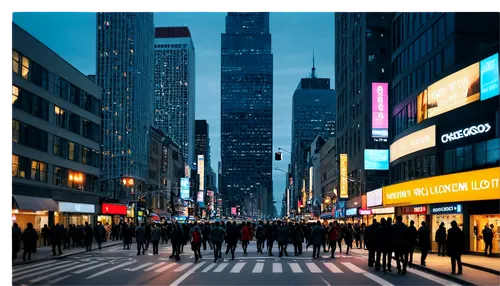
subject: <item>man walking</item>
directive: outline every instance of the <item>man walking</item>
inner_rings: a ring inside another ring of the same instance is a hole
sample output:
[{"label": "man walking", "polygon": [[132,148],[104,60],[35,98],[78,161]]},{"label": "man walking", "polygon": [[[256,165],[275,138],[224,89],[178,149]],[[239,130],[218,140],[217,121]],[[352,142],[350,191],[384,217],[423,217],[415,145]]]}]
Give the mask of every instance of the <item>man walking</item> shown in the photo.
[{"label": "man walking", "polygon": [[438,229],[435,234],[435,241],[437,242],[438,246],[438,256],[446,256],[445,246],[446,242],[446,230],[444,222],[441,222],[441,223]]},{"label": "man walking", "polygon": [[84,242],[86,249],[86,251],[91,251],[92,247],[93,239],[93,232],[92,228],[87,221],[86,223],[85,221],[84,236]]},{"label": "man walking", "polygon": [[283,251],[287,257],[288,255],[285,246],[288,242],[290,234],[290,231],[285,221],[282,225],[282,221],[278,221],[278,229],[276,235],[276,239],[278,243],[279,251],[279,257],[283,257]]},{"label": "man walking", "polygon": [[17,257],[17,253],[19,252],[20,248],[21,234],[22,236],[21,230],[18,226],[18,224],[16,223],[14,223],[12,229],[12,259],[16,259]]},{"label": "man walking", "polygon": [[146,235],[145,230],[144,223],[142,223],[136,227],[135,232],[137,247],[137,255],[140,255],[141,253],[141,248],[143,256],[145,253],[145,249],[144,242],[145,244]]},{"label": "man walking", "polygon": [[97,224],[97,226],[95,228],[95,238],[98,245],[98,249],[102,249],[101,248],[102,241],[103,241],[106,234],[106,232],[103,225],[102,226],[102,222],[99,221]]},{"label": "man walking", "polygon": [[328,238],[331,250],[331,258],[333,259],[335,258],[334,254],[336,249],[337,242],[339,234],[339,230],[337,226],[337,222],[336,221],[333,223],[330,222],[330,227],[328,231]]},{"label": "man walking", "polygon": [[311,233],[310,242],[313,246],[313,258],[319,258],[321,246],[323,243],[324,238],[325,240],[325,233],[324,229],[321,225],[321,221],[317,221],[316,226],[312,229]]},{"label": "man walking", "polygon": [[418,239],[421,252],[421,264],[422,266],[426,266],[426,262],[425,261],[429,250],[431,245],[430,236],[430,231],[428,227],[426,225],[425,221],[421,221],[421,226],[418,231]]},{"label": "man walking", "polygon": [[[493,232],[491,228],[486,224],[485,227],[482,232],[483,238],[485,245],[485,256],[491,256],[492,254],[492,250]],[[489,250],[489,255],[488,252],[488,248]]]},{"label": "man walking", "polygon": [[231,250],[232,260],[234,260],[235,256],[234,257],[236,247],[238,240],[239,235],[239,231],[234,221],[233,226],[229,221],[227,221],[226,226],[226,241],[227,245],[226,256]]},{"label": "man walking", "polygon": [[393,245],[395,251],[395,255],[398,272],[398,274],[406,274],[408,259],[408,248],[409,250],[408,243],[409,237],[408,232],[408,228],[402,221],[403,219],[401,215],[397,215],[396,222],[391,228],[392,233],[391,234]]},{"label": "man walking", "polygon": [[192,250],[194,251],[195,257],[195,263],[197,262],[199,261],[197,260],[202,258],[201,251],[200,253],[202,238],[202,232],[196,221],[195,222],[190,234],[191,240]]},{"label": "man walking", "polygon": [[151,235],[151,240],[153,247],[153,255],[158,255],[158,248],[161,235],[161,229],[155,224],[154,223],[152,228]]},{"label": "man walking", "polygon": [[[220,224],[217,220],[214,227],[211,230],[211,237],[212,243],[214,247],[214,263],[216,263],[218,258],[219,258],[219,254],[222,244],[224,240],[224,232],[221,227],[220,229]],[[234,255],[233,258],[234,260]]]},{"label": "man walking", "polygon": [[269,221],[267,221],[266,228],[266,232],[267,248],[269,252],[269,256],[273,256],[272,251],[273,246],[277,229],[276,222],[274,221],[271,225]]},{"label": "man walking", "polygon": [[457,221],[452,221],[451,224],[452,227],[448,230],[448,234],[447,247],[449,255],[451,258],[452,274],[456,274],[456,265],[458,265],[458,275],[462,275],[462,267],[461,256],[463,252],[465,244],[464,243],[464,235],[462,231],[458,226]]},{"label": "man walking", "polygon": [[365,244],[365,246],[368,250],[368,264],[369,268],[374,266],[375,258],[375,232],[378,226],[377,220],[373,218],[372,224],[366,228],[364,236]]},{"label": "man walking", "polygon": [[61,226],[58,224],[55,225],[55,226],[51,228],[50,232],[50,236],[52,247],[52,252],[54,257],[56,254],[56,247],[57,245],[59,255],[62,255],[62,252],[61,247],[63,231]]},{"label": "man walking", "polygon": [[412,220],[410,221],[410,225],[408,228],[408,232],[409,256],[409,260],[408,265],[410,268],[413,267],[413,256],[415,248],[417,244],[418,238],[418,232],[415,226],[414,227],[415,222]]},{"label": "man walking", "polygon": [[264,243],[266,236],[266,230],[263,225],[263,220],[259,221],[259,224],[256,229],[257,247],[257,252],[263,254],[262,250],[264,245]]}]

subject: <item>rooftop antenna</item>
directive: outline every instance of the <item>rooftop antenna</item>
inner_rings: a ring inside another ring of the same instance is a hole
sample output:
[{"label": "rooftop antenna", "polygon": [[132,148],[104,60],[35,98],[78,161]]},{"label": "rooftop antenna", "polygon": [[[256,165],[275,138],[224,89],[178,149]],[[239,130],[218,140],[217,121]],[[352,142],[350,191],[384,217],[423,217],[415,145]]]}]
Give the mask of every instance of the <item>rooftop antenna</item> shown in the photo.
[{"label": "rooftop antenna", "polygon": [[315,67],[315,63],[314,52],[314,48],[313,51],[313,63],[312,72],[312,76],[311,76],[312,78],[316,78],[315,71],[316,70]]}]

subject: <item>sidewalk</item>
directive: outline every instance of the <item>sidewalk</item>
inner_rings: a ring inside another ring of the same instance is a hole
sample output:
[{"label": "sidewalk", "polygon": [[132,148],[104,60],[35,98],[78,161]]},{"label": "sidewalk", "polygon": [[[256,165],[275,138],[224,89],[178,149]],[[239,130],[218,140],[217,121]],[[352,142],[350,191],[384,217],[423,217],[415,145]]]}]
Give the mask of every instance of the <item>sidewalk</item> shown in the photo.
[{"label": "sidewalk", "polygon": [[[413,256],[413,262],[414,268],[457,281],[462,281],[472,285],[500,285],[500,276],[492,273],[497,273],[500,269],[500,258],[471,255],[462,255],[463,269],[463,275],[451,275],[451,262],[449,257],[445,257],[437,256],[437,254],[429,254],[426,259],[426,266],[421,266],[420,263],[421,252],[415,252]],[[353,248],[350,253],[366,256],[368,255],[368,250]],[[392,263],[393,269],[395,266],[395,261],[393,257]],[[482,271],[475,268],[483,269]]]},{"label": "sidewalk", "polygon": [[[45,246],[37,248],[37,253],[31,253],[31,260],[23,261],[23,248],[18,253],[16,259],[12,261],[12,266],[31,263],[43,260],[54,259],[60,259],[69,256],[86,252],[85,247],[77,247],[66,249],[61,248],[63,254],[61,255],[52,256],[52,246]],[[108,240],[107,242],[103,242],[100,247],[104,248],[109,247],[121,244],[123,244],[123,241],[116,241]],[[98,246],[94,240],[92,247],[92,251],[97,250]],[[56,253],[58,253],[57,248],[56,249]]]}]

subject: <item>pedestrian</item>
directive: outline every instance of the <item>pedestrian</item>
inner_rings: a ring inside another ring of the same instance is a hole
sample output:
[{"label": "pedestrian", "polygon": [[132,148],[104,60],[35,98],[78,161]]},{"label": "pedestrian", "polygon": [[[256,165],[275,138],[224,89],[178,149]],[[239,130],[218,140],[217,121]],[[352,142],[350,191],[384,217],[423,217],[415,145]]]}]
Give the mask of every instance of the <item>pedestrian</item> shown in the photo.
[{"label": "pedestrian", "polygon": [[328,225],[324,225],[323,227],[324,229],[325,237],[323,241],[323,252],[328,252],[330,247],[329,245],[328,234]]},{"label": "pedestrian", "polygon": [[121,227],[121,238],[123,238],[123,249],[124,251],[126,246],[128,251],[130,248],[129,240],[131,240],[131,232],[129,227],[127,223],[123,223]]},{"label": "pedestrian", "polygon": [[429,250],[431,246],[430,235],[430,231],[428,227],[426,225],[425,221],[421,221],[421,226],[418,231],[418,242],[421,252],[421,263],[419,263],[423,266],[426,266],[426,258]]},{"label": "pedestrian", "polygon": [[410,221],[410,225],[408,228],[408,243],[409,249],[408,247],[409,254],[409,258],[408,265],[410,268],[413,267],[413,257],[414,251],[418,241],[418,232],[415,226],[414,227],[415,222],[412,220]]},{"label": "pedestrian", "polygon": [[237,245],[239,234],[239,230],[234,222],[232,226],[230,221],[227,221],[226,226],[226,232],[225,232],[227,247],[226,252],[226,256],[231,250],[232,260],[234,260],[235,256],[235,250]]},{"label": "pedestrian", "polygon": [[359,248],[364,248],[362,249],[367,250],[366,243],[365,235],[366,231],[366,225],[367,224],[363,223],[361,225],[361,241],[360,239],[361,247]]},{"label": "pedestrian", "polygon": [[386,220],[385,218],[381,218],[380,222],[374,232],[373,246],[375,250],[376,254],[375,265],[375,271],[379,271],[381,266],[381,260],[382,254],[384,250],[384,243],[383,238],[385,230],[381,228],[386,224]]},{"label": "pedestrian", "polygon": [[38,236],[37,232],[34,230],[33,225],[32,223],[28,223],[26,228],[23,232],[21,236],[21,240],[23,241],[23,250],[24,248],[23,257],[23,261],[26,261],[26,255],[28,256],[28,260],[31,260],[31,253],[35,253],[37,244]]},{"label": "pedestrian", "polygon": [[368,266],[370,267],[374,267],[375,261],[375,251],[376,253],[375,246],[375,232],[378,227],[377,219],[373,219],[371,225],[367,227],[364,233],[365,246],[368,250]]},{"label": "pedestrian", "polygon": [[197,260],[202,258],[202,256],[200,251],[202,239],[202,232],[196,221],[195,222],[190,234],[191,240],[191,247],[195,255],[195,263],[199,261]]},{"label": "pedestrian", "polygon": [[285,245],[288,244],[290,233],[290,231],[286,223],[286,222],[277,221],[278,227],[278,229],[276,233],[276,240],[278,244],[279,250],[279,257],[283,257],[283,251],[285,254],[285,256],[288,256],[287,249],[286,251]]},{"label": "pedestrian", "polygon": [[267,249],[269,252],[269,256],[273,256],[272,251],[273,246],[277,229],[276,221],[274,221],[273,220],[272,225],[268,219],[266,226],[266,231]]},{"label": "pedestrian", "polygon": [[264,246],[264,242],[266,238],[266,229],[265,229],[263,221],[259,221],[259,224],[256,229],[255,234],[257,241],[257,252],[263,254],[263,252],[262,250]]},{"label": "pedestrian", "polygon": [[439,227],[436,231],[435,236],[435,241],[437,242],[438,246],[438,256],[446,256],[446,252],[445,248],[446,242],[446,230],[444,222],[441,222],[440,226]]},{"label": "pedestrian", "polygon": [[[483,238],[485,245],[485,256],[491,256],[492,254],[492,250],[493,232],[491,228],[486,224],[485,227],[482,232]],[[488,252],[488,248],[489,250],[489,255]]]},{"label": "pedestrian", "polygon": [[456,265],[458,265],[458,275],[462,275],[462,267],[461,256],[463,252],[465,244],[463,231],[459,228],[456,221],[452,221],[451,224],[452,227],[448,230],[447,247],[448,254],[451,258],[452,271],[451,275],[456,273]]},{"label": "pedestrian", "polygon": [[304,234],[302,230],[302,226],[300,224],[296,224],[293,228],[291,236],[293,245],[294,245],[294,255],[297,256],[302,254],[302,246],[304,238]]},{"label": "pedestrian", "polygon": [[98,221],[94,231],[94,235],[97,243],[98,245],[98,249],[101,249],[101,245],[105,237],[106,233],[101,221]]},{"label": "pedestrian", "polygon": [[167,243],[167,229],[165,225],[161,225],[160,227],[161,237],[161,242],[162,246],[166,241]]},{"label": "pedestrian", "polygon": [[325,233],[324,229],[321,225],[321,221],[317,221],[316,226],[312,228],[310,238],[310,242],[313,246],[313,258],[319,258],[320,250],[322,243],[323,245],[323,241],[325,238]]},{"label": "pedestrian", "polygon": [[247,256],[247,248],[250,240],[251,242],[252,238],[252,233],[251,224],[250,222],[244,223],[246,222],[243,222],[241,232],[241,236],[240,241],[241,239],[242,247],[244,252],[244,256]]},{"label": "pedestrian", "polygon": [[391,267],[391,266],[393,247],[391,244],[392,241],[391,236],[392,231],[391,230],[392,223],[392,219],[393,218],[389,217],[381,228],[381,234],[380,238],[381,240],[380,242],[382,246],[382,268],[384,273],[387,272],[392,272]]},{"label": "pedestrian", "polygon": [[19,228],[17,223],[13,223],[12,232],[12,259],[16,259],[17,258],[17,254],[20,250],[20,245],[22,233],[20,228]]},{"label": "pedestrian", "polygon": [[84,242],[86,249],[86,251],[91,251],[92,247],[93,239],[93,232],[92,228],[87,221],[86,223],[85,221],[84,236]]},{"label": "pedestrian", "polygon": [[151,223],[146,223],[145,226],[145,250],[147,251],[149,248],[149,244],[151,240],[151,234],[152,230]]},{"label": "pedestrian", "polygon": [[334,253],[335,253],[337,242],[339,234],[339,231],[336,220],[334,223],[330,222],[329,227],[330,225],[328,232],[328,239],[330,242],[331,254],[331,258],[334,259],[335,257]]},{"label": "pedestrian", "polygon": [[158,255],[158,248],[161,235],[161,229],[158,225],[154,224],[153,223],[151,234],[151,240],[153,247],[153,255]]},{"label": "pedestrian", "polygon": [[361,227],[358,221],[358,223],[355,224],[354,229],[354,238],[356,243],[356,247],[359,249],[362,248],[361,235]]},{"label": "pedestrian", "polygon": [[172,242],[172,253],[169,258],[173,258],[174,256],[177,261],[180,261],[180,254],[181,246],[184,242],[184,236],[183,231],[180,224],[177,221],[174,226],[172,228],[172,234],[171,238]]},{"label": "pedestrian", "polygon": [[210,231],[211,231],[209,222],[208,224],[207,222],[205,225],[204,223],[202,230],[203,248],[205,251],[207,248],[207,241],[211,250],[213,250],[213,246],[210,237]]},{"label": "pedestrian", "polygon": [[44,224],[44,226],[41,230],[41,234],[43,241],[43,245],[46,246],[50,245],[49,237],[50,233],[49,233],[50,231],[47,225],[48,224]]},{"label": "pedestrian", "polygon": [[[214,247],[214,263],[216,263],[218,258],[222,258],[220,256],[220,251],[222,244],[223,243],[225,234],[223,229],[220,226],[220,224],[217,220],[214,227],[212,227],[211,232],[211,237],[212,243]],[[233,253],[233,260],[234,258],[234,251]]]},{"label": "pedestrian", "polygon": [[140,255],[142,249],[142,253],[144,256],[145,252],[145,245],[146,237],[144,223],[140,223],[135,229],[135,235],[137,247],[137,255]]},{"label": "pedestrian", "polygon": [[62,230],[62,241],[63,249],[65,249],[69,248],[69,241],[68,234],[68,230],[65,226],[61,224]]},{"label": "pedestrian", "polygon": [[339,228],[339,236],[337,242],[339,248],[339,252],[342,253],[342,242],[344,234],[344,228],[345,228],[343,224],[341,224],[341,226]]},{"label": "pedestrian", "polygon": [[347,247],[346,254],[347,256],[349,253],[349,249],[352,249],[352,246],[354,235],[355,237],[354,230],[351,223],[348,223],[347,227],[344,230],[344,237],[345,243]]},{"label": "pedestrian", "polygon": [[180,253],[183,253],[184,247],[190,240],[190,227],[188,223],[187,222],[182,225],[183,226],[183,230],[184,238],[183,243],[181,245],[181,249]]},{"label": "pedestrian", "polygon": [[398,271],[398,275],[401,274],[406,274],[407,268],[409,243],[408,245],[409,235],[408,227],[402,222],[403,218],[401,215],[398,215],[396,219],[396,223],[391,226],[391,236],[392,240],[391,244],[392,244],[395,254],[396,263]]},{"label": "pedestrian", "polygon": [[62,227],[58,224],[54,225],[56,226],[51,227],[50,232],[50,238],[52,246],[52,255],[55,256],[56,254],[56,248],[57,246],[58,250],[59,255],[62,255],[61,245],[62,241],[62,237],[63,233]]}]

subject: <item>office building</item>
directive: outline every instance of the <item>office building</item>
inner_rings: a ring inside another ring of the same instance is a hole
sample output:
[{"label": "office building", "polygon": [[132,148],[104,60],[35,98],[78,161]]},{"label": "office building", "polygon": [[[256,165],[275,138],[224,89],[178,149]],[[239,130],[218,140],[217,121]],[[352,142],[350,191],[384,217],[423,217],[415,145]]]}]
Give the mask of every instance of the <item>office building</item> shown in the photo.
[{"label": "office building", "polygon": [[196,160],[195,153],[195,51],[190,32],[187,27],[156,27],[155,32],[154,48],[155,60],[154,87],[154,126],[162,131],[181,146],[183,159],[192,167]]},{"label": "office building", "polygon": [[224,184],[220,190],[227,197],[226,208],[241,206],[241,212],[248,216],[270,215],[272,211],[272,126],[273,104],[273,56],[271,52],[271,35],[269,31],[269,13],[229,13],[226,17],[226,29],[221,38],[221,140],[222,180]]},{"label": "office building", "polygon": [[[111,198],[118,199],[125,201],[132,198],[131,193],[139,194],[145,192],[147,187],[148,139],[149,128],[153,125],[153,85],[154,57],[153,53],[154,33],[153,13],[121,13],[97,13],[97,83],[103,90],[102,123],[102,160],[101,164],[102,176],[101,184],[104,192]],[[132,179],[133,185],[127,186],[122,183],[123,178]]]},{"label": "office building", "polygon": [[99,178],[100,174],[99,163],[101,118],[100,119],[102,90],[97,85],[58,55],[23,29],[13,23],[12,28],[12,187],[13,200],[12,221],[18,223],[23,230],[28,223],[32,223],[38,233],[45,224],[52,226],[57,223],[68,224],[94,223],[99,205]]},{"label": "office building", "polygon": [[[484,243],[479,237],[486,224],[497,233],[500,228],[500,188],[498,182],[500,178],[500,162],[499,69],[498,62],[499,40],[499,13],[396,13],[391,19],[392,31],[391,38],[392,52],[391,61],[392,67],[389,96],[390,108],[390,185],[383,188],[384,206],[395,207],[395,213],[402,214],[405,223],[413,219],[416,225],[425,220],[434,234],[442,221],[448,229],[454,219],[464,232],[467,251],[484,254]],[[392,195],[401,190],[422,188],[423,194],[411,193],[402,202]],[[500,253],[498,240],[493,239],[493,253]],[[437,251],[437,244],[432,242],[432,251]]]}]

